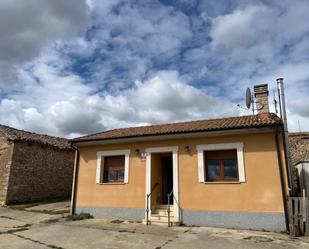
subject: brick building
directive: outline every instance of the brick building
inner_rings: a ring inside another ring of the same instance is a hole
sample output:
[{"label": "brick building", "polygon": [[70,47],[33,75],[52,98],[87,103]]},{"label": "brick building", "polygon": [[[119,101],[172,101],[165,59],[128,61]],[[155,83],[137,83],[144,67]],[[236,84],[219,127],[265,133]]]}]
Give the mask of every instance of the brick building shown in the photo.
[{"label": "brick building", "polygon": [[293,167],[297,164],[302,161],[309,161],[309,132],[297,132],[293,133],[289,133],[289,141],[291,160]]},{"label": "brick building", "polygon": [[74,152],[66,139],[33,133],[15,129],[7,126],[0,125],[0,204],[5,204],[26,202],[69,197],[71,193],[74,159]]}]

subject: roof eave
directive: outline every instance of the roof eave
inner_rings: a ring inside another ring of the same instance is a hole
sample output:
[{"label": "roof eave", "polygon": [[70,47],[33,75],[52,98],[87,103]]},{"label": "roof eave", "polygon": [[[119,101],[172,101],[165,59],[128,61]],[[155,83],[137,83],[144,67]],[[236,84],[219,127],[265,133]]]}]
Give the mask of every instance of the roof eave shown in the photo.
[{"label": "roof eave", "polygon": [[276,127],[281,126],[281,124],[266,124],[268,125],[263,125],[239,128],[230,128],[211,130],[197,131],[183,132],[169,133],[163,134],[165,133],[150,135],[132,136],[113,138],[104,139],[100,138],[96,139],[80,140],[70,140],[70,143],[76,146],[83,146],[105,144],[125,143],[134,142],[138,142],[160,140],[165,140],[181,138],[185,138],[215,136],[233,135],[240,134],[256,133],[269,132],[274,131]]}]

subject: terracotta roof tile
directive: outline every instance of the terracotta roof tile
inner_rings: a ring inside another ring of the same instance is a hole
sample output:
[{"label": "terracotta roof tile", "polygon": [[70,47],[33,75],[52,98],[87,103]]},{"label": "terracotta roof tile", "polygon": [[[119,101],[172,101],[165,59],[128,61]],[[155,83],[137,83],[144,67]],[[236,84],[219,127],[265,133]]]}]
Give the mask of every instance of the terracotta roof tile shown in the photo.
[{"label": "terracotta roof tile", "polygon": [[110,139],[148,136],[163,135],[183,133],[196,132],[211,131],[232,129],[251,128],[258,127],[269,126],[277,124],[281,124],[281,119],[274,114],[269,114],[265,115],[255,115],[232,117],[215,119],[192,121],[174,123],[155,125],[135,127],[115,129],[101,132],[82,137],[76,138],[70,141],[76,142],[81,141],[106,140]]},{"label": "terracotta roof tile", "polygon": [[38,143],[51,146],[56,147],[60,149],[64,149],[68,150],[72,148],[71,147],[68,140],[64,138],[50,136],[48,135],[44,135],[16,129],[8,126],[0,125],[0,136],[7,138],[8,140],[15,141],[25,141]]}]

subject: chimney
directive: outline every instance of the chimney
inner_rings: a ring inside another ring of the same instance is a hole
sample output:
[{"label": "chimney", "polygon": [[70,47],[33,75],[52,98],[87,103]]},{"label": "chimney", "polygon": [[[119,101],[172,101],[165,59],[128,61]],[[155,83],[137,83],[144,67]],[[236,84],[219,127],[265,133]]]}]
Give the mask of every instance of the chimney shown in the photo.
[{"label": "chimney", "polygon": [[256,100],[256,108],[258,112],[258,114],[265,113],[269,113],[269,109],[268,94],[268,85],[266,84],[263,84],[259,85],[255,85],[254,88],[254,93]]}]

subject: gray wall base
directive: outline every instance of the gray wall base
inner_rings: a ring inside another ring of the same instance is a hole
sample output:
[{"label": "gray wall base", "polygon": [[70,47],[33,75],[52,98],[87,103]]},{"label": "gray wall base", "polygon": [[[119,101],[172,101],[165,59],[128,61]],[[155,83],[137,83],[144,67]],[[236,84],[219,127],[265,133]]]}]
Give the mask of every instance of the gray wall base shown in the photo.
[{"label": "gray wall base", "polygon": [[76,213],[82,213],[80,212],[88,213],[92,214],[95,218],[116,219],[141,220],[144,219],[145,215],[145,209],[141,208],[123,208],[103,207],[85,207],[77,206],[76,209]]},{"label": "gray wall base", "polygon": [[[286,231],[285,218],[284,213],[270,212],[240,212],[208,211],[186,210],[182,209],[181,214],[182,224],[189,225],[215,227],[230,228],[243,229],[262,230],[279,232]],[[101,207],[86,207],[76,206],[76,213],[80,213],[83,212],[92,214],[96,218],[114,219],[143,220],[145,216],[145,209],[141,208],[123,208]]]},{"label": "gray wall base", "polygon": [[233,228],[242,229],[263,230],[280,232],[282,231],[286,231],[285,217],[284,213],[270,212],[241,212],[207,211],[185,210],[181,211],[182,216],[182,220],[183,224],[188,225],[208,226],[213,227]]}]

